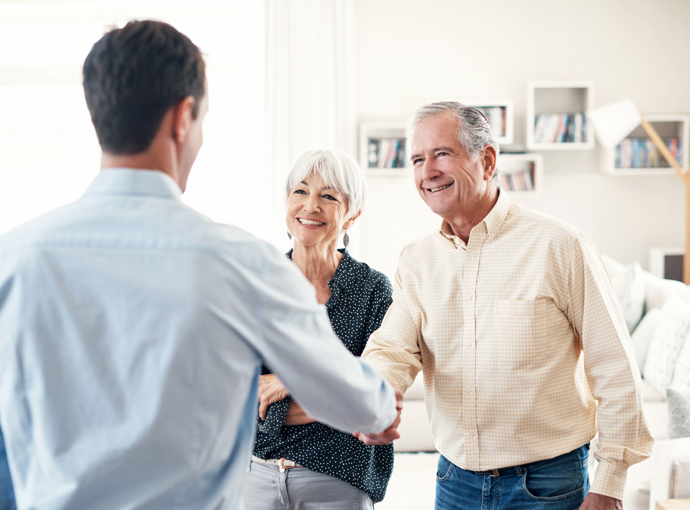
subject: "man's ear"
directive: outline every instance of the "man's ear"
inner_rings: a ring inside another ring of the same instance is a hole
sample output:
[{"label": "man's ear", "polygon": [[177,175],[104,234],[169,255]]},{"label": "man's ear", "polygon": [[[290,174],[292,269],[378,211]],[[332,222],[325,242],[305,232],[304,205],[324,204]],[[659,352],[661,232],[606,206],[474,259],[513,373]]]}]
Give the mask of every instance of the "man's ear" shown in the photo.
[{"label": "man's ear", "polygon": [[193,119],[192,113],[195,103],[195,98],[192,96],[187,96],[176,104],[173,108],[172,128],[173,132],[172,134],[175,141],[180,144],[184,144],[188,137]]},{"label": "man's ear", "polygon": [[484,167],[484,176],[485,180],[492,180],[496,167],[497,161],[497,154],[496,150],[493,146],[489,145],[485,145],[482,151],[481,157]]}]

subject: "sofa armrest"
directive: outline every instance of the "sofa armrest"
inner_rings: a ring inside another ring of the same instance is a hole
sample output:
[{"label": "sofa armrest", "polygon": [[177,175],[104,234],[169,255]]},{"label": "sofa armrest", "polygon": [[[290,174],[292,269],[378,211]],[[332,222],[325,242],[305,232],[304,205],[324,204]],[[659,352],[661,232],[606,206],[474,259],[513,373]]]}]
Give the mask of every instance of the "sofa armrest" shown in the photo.
[{"label": "sofa armrest", "polygon": [[690,498],[690,455],[684,458],[674,460],[672,465],[670,487],[670,497],[673,499],[685,499]]},{"label": "sofa armrest", "polygon": [[[671,495],[672,483],[672,475],[679,474],[681,469],[690,470],[690,437],[661,441],[657,441],[654,446],[651,459],[653,464],[651,486],[649,509],[654,510],[656,501],[669,499],[673,497],[679,497]],[[673,487],[675,494],[679,494],[683,491],[689,489],[682,483],[676,483]],[[674,471],[674,463],[676,467]]]}]

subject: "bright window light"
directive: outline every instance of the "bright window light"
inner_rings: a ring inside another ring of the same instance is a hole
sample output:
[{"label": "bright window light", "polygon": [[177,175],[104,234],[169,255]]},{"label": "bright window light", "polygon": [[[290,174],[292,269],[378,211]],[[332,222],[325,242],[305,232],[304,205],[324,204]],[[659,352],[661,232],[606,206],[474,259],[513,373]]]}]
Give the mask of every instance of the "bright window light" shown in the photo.
[{"label": "bright window light", "polygon": [[[0,25],[0,91],[4,100],[0,123],[0,234],[47,211],[78,199],[99,170],[100,150],[85,102],[81,85],[81,66],[91,47],[109,27],[124,25],[128,19],[154,18],[168,22],[190,37],[201,49],[206,59],[210,109],[204,125],[204,145],[193,169],[183,199],[187,204],[218,221],[231,223],[262,237],[268,237],[268,209],[259,196],[266,186],[264,156],[263,20],[262,2],[153,2],[143,3],[83,2],[77,19],[70,12],[76,2],[34,3],[36,22],[32,20],[32,3],[10,2],[0,6],[3,21]],[[45,13],[50,8],[56,14]]]}]

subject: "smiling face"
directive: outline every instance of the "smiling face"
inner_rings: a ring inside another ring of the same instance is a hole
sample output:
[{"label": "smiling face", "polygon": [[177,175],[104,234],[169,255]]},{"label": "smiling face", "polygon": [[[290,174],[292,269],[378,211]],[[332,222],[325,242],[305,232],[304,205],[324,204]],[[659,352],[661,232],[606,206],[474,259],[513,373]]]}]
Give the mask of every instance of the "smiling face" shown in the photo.
[{"label": "smiling face", "polygon": [[343,228],[349,228],[355,219],[347,219],[348,205],[346,197],[325,183],[321,175],[316,172],[312,172],[290,191],[287,202],[287,211],[286,224],[295,241],[305,246],[326,246],[337,243],[339,235]]},{"label": "smiling face", "polygon": [[489,206],[489,211],[495,199],[495,186],[491,180],[495,169],[496,153],[494,148],[487,145],[476,160],[472,161],[458,139],[458,120],[450,113],[443,113],[425,119],[418,124],[414,131],[411,142],[411,160],[414,166],[415,184],[420,195],[432,211],[448,221],[452,226],[456,223],[466,223]]}]

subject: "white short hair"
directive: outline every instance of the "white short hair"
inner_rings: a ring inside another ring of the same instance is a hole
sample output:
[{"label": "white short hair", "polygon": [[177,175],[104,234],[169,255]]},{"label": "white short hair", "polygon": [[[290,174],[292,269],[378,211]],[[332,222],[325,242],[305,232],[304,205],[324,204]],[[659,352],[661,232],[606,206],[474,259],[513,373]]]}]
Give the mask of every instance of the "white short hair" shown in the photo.
[{"label": "white short hair", "polygon": [[349,156],[341,152],[328,149],[307,150],[293,162],[286,180],[285,197],[286,204],[293,189],[313,172],[318,173],[326,184],[345,196],[348,208],[348,217],[350,218],[362,211],[367,195],[367,188],[366,179],[359,163]]}]

